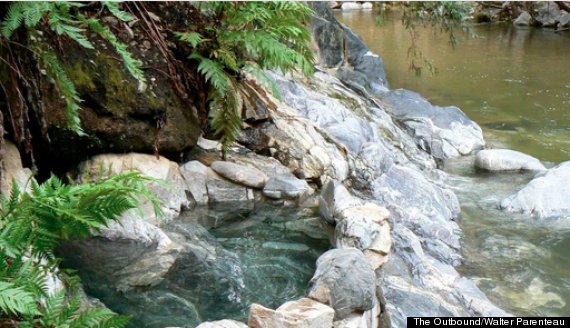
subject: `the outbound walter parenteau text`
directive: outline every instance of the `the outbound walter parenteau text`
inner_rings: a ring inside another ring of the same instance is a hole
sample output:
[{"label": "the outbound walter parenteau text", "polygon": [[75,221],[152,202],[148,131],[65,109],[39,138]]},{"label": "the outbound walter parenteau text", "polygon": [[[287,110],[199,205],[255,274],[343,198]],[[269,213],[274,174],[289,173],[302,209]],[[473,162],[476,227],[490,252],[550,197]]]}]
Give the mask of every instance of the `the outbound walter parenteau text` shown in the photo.
[{"label": "the outbound walter parenteau text", "polygon": [[540,327],[551,327],[556,326],[565,328],[568,321],[570,327],[570,318],[563,317],[551,318],[527,317],[487,317],[483,318],[461,317],[450,318],[446,317],[407,317],[407,324],[408,328],[417,327],[440,327],[445,326],[449,327],[454,326],[517,326]]}]

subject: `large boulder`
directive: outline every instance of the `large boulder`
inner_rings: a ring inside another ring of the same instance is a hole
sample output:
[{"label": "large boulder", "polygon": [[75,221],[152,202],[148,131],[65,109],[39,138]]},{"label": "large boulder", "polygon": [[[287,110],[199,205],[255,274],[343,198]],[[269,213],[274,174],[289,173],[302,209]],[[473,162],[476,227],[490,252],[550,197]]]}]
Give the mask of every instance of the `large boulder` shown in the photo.
[{"label": "large boulder", "polygon": [[[152,178],[165,181],[166,185],[162,182],[152,182],[148,184],[149,189],[161,202],[160,206],[166,221],[170,220],[179,215],[182,208],[187,208],[190,204],[186,194],[187,187],[185,180],[180,171],[179,165],[163,157],[158,157],[146,154],[130,153],[128,154],[103,154],[95,156],[81,165],[81,177],[97,177],[100,173],[114,175],[122,172],[131,171],[138,171],[143,175]],[[145,202],[139,207],[143,214],[142,219],[155,224],[159,224],[159,220],[155,217],[153,209],[149,202]],[[128,215],[134,215],[139,216],[134,210]]]},{"label": "large boulder", "polygon": [[557,218],[570,216],[570,161],[562,163],[555,167],[537,176],[518,192],[501,201],[501,208],[513,212],[520,212],[535,215],[540,218]]},{"label": "large boulder", "polygon": [[506,149],[487,149],[478,152],[475,159],[475,165],[479,168],[490,171],[518,171],[522,170],[541,171],[546,169],[542,163],[536,158],[520,152]]},{"label": "large boulder", "polygon": [[9,197],[12,189],[12,182],[14,181],[17,183],[21,190],[23,190],[32,175],[31,170],[23,167],[19,151],[13,143],[6,140],[4,144],[2,156],[1,175],[1,192],[4,196]]},{"label": "large boulder", "polygon": [[319,211],[321,216],[329,223],[334,224],[338,221],[340,221],[342,211],[349,208],[361,205],[360,200],[354,198],[344,186],[343,184],[337,181],[331,180],[322,187],[319,197]]},{"label": "large boulder", "polygon": [[482,148],[485,144],[481,128],[475,122],[471,120],[458,108],[453,106],[445,107],[434,106],[420,95],[414,92],[402,89],[397,89],[385,93],[381,98],[387,104],[386,108],[393,117],[402,123],[420,148],[428,152],[434,157],[440,159],[451,158],[469,154],[475,150]]},{"label": "large boulder", "polygon": [[252,304],[249,317],[248,325],[252,328],[323,328],[332,327],[333,324],[334,310],[328,306],[307,298],[285,303],[276,310],[268,309],[258,304]]},{"label": "large boulder", "polygon": [[263,194],[269,198],[278,199],[296,199],[305,195],[311,194],[313,190],[307,183],[305,180],[298,179],[294,177],[286,176],[277,176],[269,179],[263,190]]},{"label": "large boulder", "polygon": [[188,190],[194,201],[199,205],[204,205],[208,203],[208,190],[206,184],[208,177],[208,171],[212,170],[206,166],[198,161],[190,161],[180,166],[180,170],[186,182]]},{"label": "large boulder", "polygon": [[322,254],[317,261],[317,268],[315,274],[311,280],[308,297],[331,306],[335,311],[335,320],[342,320],[355,311],[364,311],[372,309],[376,303],[375,288],[375,275],[373,270],[361,251],[357,249],[333,249]]},{"label": "large boulder", "polygon": [[535,20],[541,25],[545,27],[555,27],[559,21],[562,14],[561,10],[555,2],[551,1],[546,1],[542,2],[537,2],[535,12],[536,12],[535,16]]},{"label": "large boulder", "polygon": [[531,25],[532,19],[531,15],[527,12],[526,11],[522,11],[520,15],[515,19],[514,24],[514,25],[521,26],[527,26]]}]

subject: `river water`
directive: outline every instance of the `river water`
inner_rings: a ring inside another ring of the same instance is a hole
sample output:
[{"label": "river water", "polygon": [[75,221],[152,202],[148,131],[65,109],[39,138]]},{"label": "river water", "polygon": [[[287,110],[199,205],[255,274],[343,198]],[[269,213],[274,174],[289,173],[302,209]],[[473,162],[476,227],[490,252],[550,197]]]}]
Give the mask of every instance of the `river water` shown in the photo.
[{"label": "river water", "polygon": [[[488,147],[518,150],[540,158],[548,167],[570,159],[570,78],[567,61],[570,50],[570,34],[553,32],[547,29],[517,28],[509,24],[488,24],[471,26],[475,38],[459,33],[460,43],[455,49],[450,45],[448,37],[428,29],[420,29],[420,38],[417,42],[424,55],[434,63],[439,72],[435,76],[426,71],[419,77],[408,70],[410,60],[406,56],[410,41],[409,35],[395,14],[388,13],[382,26],[376,26],[374,11],[336,12],[336,17],[362,37],[371,50],[383,58],[390,88],[404,88],[420,93],[434,104],[442,106],[456,105],[482,127]],[[478,172],[473,167],[473,157],[446,162],[445,169],[450,174],[449,183],[459,197],[462,208],[461,226],[464,231],[464,250],[465,262],[458,270],[466,276],[473,278],[490,299],[503,308],[518,315],[570,315],[570,223],[566,220],[545,222],[523,216],[504,213],[496,209],[501,200],[521,188],[532,178],[531,174],[494,174]]]}]

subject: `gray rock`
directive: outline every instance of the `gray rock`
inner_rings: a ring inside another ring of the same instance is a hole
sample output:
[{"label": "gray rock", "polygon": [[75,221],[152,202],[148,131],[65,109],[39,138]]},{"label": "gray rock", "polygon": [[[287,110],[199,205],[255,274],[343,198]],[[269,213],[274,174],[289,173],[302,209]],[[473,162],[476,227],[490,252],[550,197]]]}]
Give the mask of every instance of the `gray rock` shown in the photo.
[{"label": "gray rock", "polygon": [[294,199],[298,198],[303,195],[307,195],[313,192],[312,188],[309,186],[305,180],[301,180],[293,177],[282,176],[280,177],[274,177],[269,179],[263,190],[263,194],[267,197],[277,199]]},{"label": "gray rock", "polygon": [[527,214],[533,214],[540,218],[557,218],[570,216],[570,162],[563,162],[557,166],[546,171],[540,174],[519,191],[505,199],[501,203],[501,208],[513,212],[521,212]]},{"label": "gray rock", "polygon": [[346,218],[336,225],[335,234],[335,246],[338,248],[357,248],[361,250],[367,249],[373,242],[380,231],[380,225],[368,218],[360,216],[361,217],[350,217]]},{"label": "gray rock", "polygon": [[233,320],[225,319],[223,320],[213,321],[209,322],[205,322],[196,327],[197,328],[245,328],[249,327],[245,324],[241,322]]},{"label": "gray rock", "polygon": [[444,159],[466,155],[477,149],[481,148],[485,145],[481,128],[471,120],[457,107],[445,107],[433,106],[424,98],[418,94],[407,90],[399,89],[386,92],[381,98],[389,105],[385,108],[399,121],[404,125],[419,147],[439,159]]},{"label": "gray rock", "polygon": [[29,186],[25,186],[32,174],[31,170],[23,167],[19,151],[13,143],[6,140],[3,148],[2,161],[1,189],[1,193],[7,197],[10,196],[12,188],[12,182],[15,180],[21,190],[29,190]]},{"label": "gray rock", "polygon": [[236,183],[244,186],[253,188],[262,189],[265,185],[267,181],[267,178],[263,172],[255,168],[224,161],[214,161],[210,167],[217,173],[223,177]]},{"label": "gray rock", "polygon": [[209,202],[212,203],[235,202],[242,202],[253,201],[254,199],[253,193],[246,188],[242,186],[235,184],[225,180],[221,179],[212,178],[206,182],[208,194]]},{"label": "gray rock", "polygon": [[379,232],[373,241],[363,253],[371,265],[375,270],[386,263],[388,261],[392,246],[391,228],[389,224],[386,222],[380,225]]},{"label": "gray rock", "polygon": [[343,11],[358,10],[362,9],[362,5],[360,3],[354,2],[343,2],[341,8]]},{"label": "gray rock", "polygon": [[521,26],[529,26],[531,22],[532,18],[530,14],[528,12],[524,11],[523,10],[519,16],[518,16],[514,22],[514,25]]},{"label": "gray rock", "polygon": [[563,28],[567,28],[570,27],[570,13],[564,12],[563,12],[559,18],[559,22],[558,27],[559,29]]},{"label": "gray rock", "polygon": [[535,18],[538,23],[545,27],[555,27],[559,21],[561,15],[561,11],[555,2],[549,1],[545,1],[543,2],[538,2],[535,9],[536,13]]},{"label": "gray rock", "polygon": [[248,326],[252,328],[319,328],[332,327],[333,324],[334,310],[328,306],[307,298],[304,298],[299,300],[287,302],[282,305],[276,310],[272,310],[264,307],[258,304],[252,304],[248,322]]},{"label": "gray rock", "polygon": [[[313,37],[317,43],[320,62],[329,67],[334,67],[342,62],[342,52],[343,42],[342,35],[343,31],[341,27],[334,23],[318,16],[313,16],[312,24],[311,28]],[[327,5],[323,2],[314,3],[314,8]]]},{"label": "gray rock", "polygon": [[208,193],[206,184],[208,173],[209,168],[198,161],[192,161],[184,164],[180,167],[181,174],[182,174],[186,182],[187,187],[195,202],[199,205],[204,205],[208,203]]},{"label": "gray rock", "polygon": [[478,152],[475,159],[475,165],[479,168],[491,171],[517,171],[522,170],[541,171],[546,169],[542,163],[538,159],[520,152],[506,149],[487,149]]},{"label": "gray rock", "polygon": [[335,224],[337,220],[340,220],[340,216],[342,211],[348,208],[361,205],[360,201],[352,196],[344,186],[338,181],[331,180],[321,188],[321,192],[319,196],[319,210],[320,214],[328,223]]},{"label": "gray rock", "polygon": [[356,249],[333,249],[323,254],[317,261],[317,268],[315,274],[311,280],[308,296],[322,303],[330,305],[335,311],[335,320],[341,320],[345,318],[355,311],[364,311],[372,309],[375,305],[376,300],[375,293],[375,275],[372,268],[360,250]]}]

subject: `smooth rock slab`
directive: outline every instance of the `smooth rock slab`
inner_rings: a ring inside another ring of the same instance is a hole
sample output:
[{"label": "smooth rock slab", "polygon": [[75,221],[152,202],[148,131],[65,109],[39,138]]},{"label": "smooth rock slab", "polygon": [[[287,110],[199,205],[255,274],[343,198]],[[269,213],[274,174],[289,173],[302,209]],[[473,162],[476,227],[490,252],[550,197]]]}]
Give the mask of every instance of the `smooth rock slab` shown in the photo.
[{"label": "smooth rock slab", "polygon": [[520,212],[528,214],[533,214],[540,218],[556,218],[570,216],[570,161],[567,161],[549,170],[535,178],[517,193],[505,199],[501,203],[501,208],[513,212]]},{"label": "smooth rock slab", "polygon": [[180,167],[181,174],[182,174],[186,182],[188,189],[195,201],[199,205],[204,205],[208,203],[208,192],[206,184],[208,173],[209,168],[200,162],[198,161],[191,161],[184,164]]},{"label": "smooth rock slab", "polygon": [[515,171],[524,170],[541,171],[546,169],[542,163],[537,159],[529,155],[517,151],[505,149],[487,149],[478,152],[475,159],[475,166],[482,169],[490,171]]},{"label": "smooth rock slab", "polygon": [[209,322],[205,322],[196,327],[197,328],[245,328],[249,327],[245,324],[241,322],[233,320],[226,319],[222,320]]},{"label": "smooth rock slab", "polygon": [[304,194],[309,194],[313,192],[312,188],[309,186],[305,180],[298,179],[294,177],[286,176],[277,176],[269,179],[263,190],[263,194],[267,197],[275,199],[295,199],[299,197]]},{"label": "smooth rock slab", "polygon": [[253,188],[262,189],[265,185],[267,181],[267,176],[261,171],[255,168],[246,166],[224,161],[214,161],[210,167],[217,173],[223,177],[236,183],[244,186]]},{"label": "smooth rock slab", "polygon": [[375,274],[372,268],[361,251],[357,249],[334,249],[326,252],[317,260],[317,268],[315,274],[310,282],[308,297],[329,305],[335,309],[335,320],[342,320],[355,311],[364,311],[372,309],[376,303],[375,290]]},{"label": "smooth rock slab", "polygon": [[304,298],[297,301],[288,302],[282,305],[276,310],[272,310],[264,307],[258,304],[252,304],[248,324],[252,328],[323,328],[332,327],[333,324],[334,310],[328,306],[307,298]]}]

